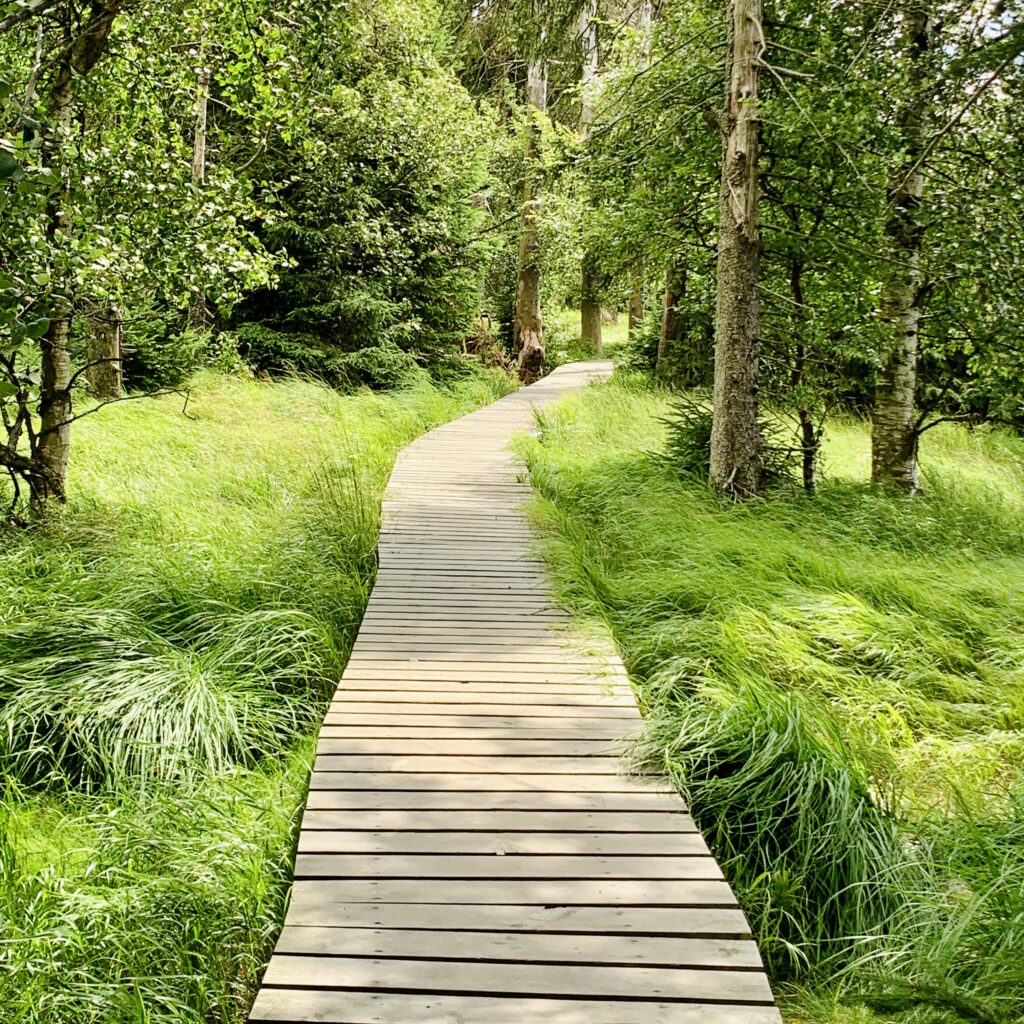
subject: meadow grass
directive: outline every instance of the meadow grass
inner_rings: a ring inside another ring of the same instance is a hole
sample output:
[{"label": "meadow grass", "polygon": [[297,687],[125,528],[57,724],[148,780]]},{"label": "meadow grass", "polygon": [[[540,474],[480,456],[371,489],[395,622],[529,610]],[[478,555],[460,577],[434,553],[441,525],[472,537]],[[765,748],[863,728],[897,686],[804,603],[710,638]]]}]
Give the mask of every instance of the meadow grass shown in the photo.
[{"label": "meadow grass", "polygon": [[[592,347],[584,346],[581,339],[581,315],[579,309],[558,309],[544,311],[545,338],[549,362],[554,365],[577,361],[594,359],[596,355]],[[628,318],[625,312],[620,312],[613,321],[602,324],[602,345],[604,358],[616,357],[624,352],[628,341]]]},{"label": "meadow grass", "polygon": [[232,1024],[243,1021],[283,912],[294,839],[322,708],[342,669],[374,577],[380,496],[398,448],[426,429],[477,407],[510,389],[504,376],[481,374],[443,388],[422,381],[398,392],[341,396],[316,383],[294,380],[272,384],[211,374],[195,380],[185,414],[178,397],[123,403],[77,424],[68,509],[56,521],[29,530],[0,532],[0,939],[0,1014],[5,1024]]},{"label": "meadow grass", "polygon": [[636,379],[625,378],[567,398],[541,416],[541,438],[521,441],[539,496],[535,510],[558,591],[582,617],[610,629],[637,686],[649,726],[635,757],[648,770],[665,772],[675,779],[742,901],[793,1022],[984,1021],[997,1024],[1024,1021],[1024,969],[1013,949],[1024,940],[1024,528],[1024,440],[1003,431],[942,426],[925,435],[922,454],[924,494],[909,502],[868,485],[868,425],[852,418],[831,423],[824,458],[826,477],[816,498],[785,488],[764,501],[725,506],[711,494],[706,481],[678,472],[662,457],[671,398]]}]

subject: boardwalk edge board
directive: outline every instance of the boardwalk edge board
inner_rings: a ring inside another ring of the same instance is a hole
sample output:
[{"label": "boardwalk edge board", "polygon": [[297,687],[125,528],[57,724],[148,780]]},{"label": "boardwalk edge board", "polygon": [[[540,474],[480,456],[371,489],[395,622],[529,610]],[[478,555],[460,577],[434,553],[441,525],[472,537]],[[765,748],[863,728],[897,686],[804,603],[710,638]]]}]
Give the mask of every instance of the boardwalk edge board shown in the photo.
[{"label": "boardwalk edge board", "polygon": [[580,632],[555,599],[523,508],[531,493],[508,442],[514,433],[533,429],[535,409],[610,373],[610,363],[564,365],[538,383],[421,436],[399,454],[383,500],[377,578],[347,667],[323,721],[299,836],[288,914],[249,1021],[256,1024],[782,1024],[744,914],[681,799],[665,778],[630,775],[625,757],[643,725],[628,677],[609,642]]}]

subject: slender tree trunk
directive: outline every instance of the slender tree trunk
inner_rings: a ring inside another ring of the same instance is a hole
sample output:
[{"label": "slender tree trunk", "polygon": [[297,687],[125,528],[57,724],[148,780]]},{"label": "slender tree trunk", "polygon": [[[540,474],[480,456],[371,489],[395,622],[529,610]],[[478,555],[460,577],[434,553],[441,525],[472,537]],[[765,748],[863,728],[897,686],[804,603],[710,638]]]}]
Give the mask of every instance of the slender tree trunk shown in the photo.
[{"label": "slender tree trunk", "polygon": [[670,261],[666,268],[663,296],[661,328],[657,353],[656,372],[661,377],[668,373],[672,355],[676,354],[681,340],[681,318],[678,306],[685,290],[685,270]]},{"label": "slender tree trunk", "polygon": [[919,163],[924,147],[925,124],[929,110],[928,83],[924,67],[935,30],[929,14],[915,3],[904,11],[904,35],[908,65],[908,92],[899,115],[904,157],[895,170],[888,189],[889,216],[885,229],[889,239],[888,264],[881,294],[880,315],[886,335],[876,380],[872,438],[872,482],[892,486],[912,495],[918,488],[917,450],[918,442],[915,414],[915,398],[921,314],[920,298],[922,285],[921,258],[923,227],[920,217],[926,176]]},{"label": "slender tree trunk", "polygon": [[[40,382],[39,428],[33,453],[41,472],[31,478],[31,501],[38,510],[55,500],[64,501],[67,470],[70,454],[72,405],[71,390],[71,365],[68,347],[74,318],[69,304],[56,312],[40,342],[41,371]],[[47,208],[47,234],[56,243],[70,241],[72,230],[69,190],[67,184],[67,148],[73,117],[72,67],[70,62],[71,34],[68,28],[65,43],[65,56],[61,59],[50,95],[51,127],[51,160],[61,168],[60,185],[54,190]],[[65,292],[71,288],[71,281],[66,281]]]},{"label": "slender tree trunk", "polygon": [[760,344],[760,305],[758,291],[760,272],[761,244],[759,225],[759,124],[758,97],[761,59],[764,49],[761,0],[728,0],[729,32],[726,65],[726,105],[723,120],[724,135],[718,257],[713,430],[711,442],[711,481],[720,494],[741,499],[761,492],[761,442],[758,425],[758,387]]},{"label": "slender tree trunk", "polygon": [[645,273],[644,264],[642,260],[631,269],[631,288],[628,312],[628,336],[631,341],[635,341],[642,330],[645,313],[646,296],[645,291]]},{"label": "slender tree trunk", "polygon": [[[106,51],[109,35],[124,0],[94,0],[80,25],[74,25],[70,5],[60,9],[64,30],[63,47],[49,96],[50,121],[46,157],[50,165],[60,169],[60,184],[52,191],[46,214],[46,232],[55,244],[68,243],[73,233],[69,171],[68,143],[73,123],[73,73],[87,75]],[[32,442],[31,459],[34,465],[29,477],[32,504],[38,511],[65,498],[67,469],[70,454],[72,406],[71,384],[72,376],[68,347],[73,323],[72,301],[74,285],[66,271],[61,286],[67,299],[51,318],[48,330],[40,340],[40,378],[39,429]]]},{"label": "slender tree trunk", "polygon": [[[805,403],[800,402],[797,409],[802,459],[802,478],[804,489],[811,494],[815,493],[818,454],[820,446],[820,440],[811,409]],[[806,307],[803,280],[803,261],[797,258],[792,260],[790,271],[790,282],[791,294],[801,322],[800,330],[805,326],[806,316]],[[806,349],[801,340],[796,345],[794,366],[790,383],[794,393],[802,388],[805,381],[806,359]]]},{"label": "slender tree trunk", "polygon": [[[598,25],[596,20],[597,10],[596,0],[584,0],[579,17],[579,29],[583,50],[580,128],[581,135],[585,141],[590,132],[595,116],[593,92],[599,66]],[[600,282],[591,253],[585,252],[581,264],[581,340],[584,346],[592,349],[599,357],[603,352]]]},{"label": "slender tree trunk", "polygon": [[116,400],[122,396],[123,381],[122,368],[122,313],[118,307],[112,305],[103,310],[92,321],[89,342],[88,362],[91,364],[88,373],[91,390],[95,397],[105,401]]},{"label": "slender tree trunk", "polygon": [[603,355],[602,326],[602,309],[600,295],[599,278],[594,269],[592,260],[589,254],[585,254],[581,264],[581,340],[585,348],[592,350],[598,356]]},{"label": "slender tree trunk", "polygon": [[[208,66],[208,55],[205,45],[200,42],[200,67],[197,85],[194,113],[195,122],[193,143],[192,180],[197,187],[201,187],[205,182],[207,163],[206,157],[210,87],[210,70]],[[213,320],[206,295],[200,292],[191,300],[188,316],[188,324],[190,328],[200,331],[208,331],[212,325]]]},{"label": "slender tree trunk", "polygon": [[[541,305],[541,279],[539,263],[540,242],[538,221],[539,191],[538,142],[539,128],[534,122],[527,131],[522,219],[518,264],[515,315],[515,334],[518,374],[525,384],[540,378],[546,358],[543,336]],[[547,93],[547,73],[542,58],[532,60],[528,69],[527,96],[529,104],[538,111],[546,111]]]}]

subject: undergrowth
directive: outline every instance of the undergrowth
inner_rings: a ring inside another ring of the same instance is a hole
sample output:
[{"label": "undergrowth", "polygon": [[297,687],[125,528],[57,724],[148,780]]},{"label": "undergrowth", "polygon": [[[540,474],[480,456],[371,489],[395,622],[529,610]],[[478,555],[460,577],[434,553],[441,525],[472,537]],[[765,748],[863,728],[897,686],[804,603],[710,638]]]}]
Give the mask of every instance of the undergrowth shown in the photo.
[{"label": "undergrowth", "polygon": [[441,389],[423,382],[393,393],[341,396],[317,384],[295,380],[273,384],[210,375],[196,380],[185,415],[177,398],[124,403],[78,423],[70,486],[73,502],[58,521],[26,531],[0,533],[0,767],[0,1018],[7,1024],[234,1024],[243,1021],[282,912],[297,820],[322,707],[343,667],[374,576],[380,494],[397,449],[425,429],[470,410],[509,389],[504,376],[476,375]]},{"label": "undergrowth", "polygon": [[628,377],[565,399],[541,417],[542,437],[523,442],[539,497],[536,508],[558,590],[577,612],[610,627],[641,694],[649,725],[638,760],[675,778],[745,907],[791,1020],[803,1022],[1019,1022],[1024,1020],[1024,971],[1018,951],[1024,941],[1024,736],[1024,441],[1003,431],[942,426],[927,434],[922,454],[924,495],[908,502],[870,487],[867,424],[849,419],[831,423],[823,456],[826,477],[814,499],[792,487],[764,501],[724,506],[699,478],[682,476],[665,461],[667,396]]}]

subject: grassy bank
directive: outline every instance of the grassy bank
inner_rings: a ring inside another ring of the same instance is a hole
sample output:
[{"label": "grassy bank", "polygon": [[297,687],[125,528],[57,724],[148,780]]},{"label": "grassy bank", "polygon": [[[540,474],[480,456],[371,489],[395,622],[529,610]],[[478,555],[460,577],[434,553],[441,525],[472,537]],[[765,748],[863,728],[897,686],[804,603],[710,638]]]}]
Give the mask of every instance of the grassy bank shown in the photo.
[{"label": "grassy bank", "polygon": [[721,506],[703,483],[650,456],[664,448],[666,397],[627,380],[566,399],[544,417],[542,438],[524,443],[540,499],[535,513],[547,531],[546,549],[561,593],[580,614],[610,627],[646,705],[650,729],[637,758],[677,780],[747,910],[792,1022],[981,1021],[1002,1024],[1024,1020],[1024,971],[1018,951],[1024,941],[1024,602],[1024,442],[1001,432],[940,427],[926,436],[922,458],[926,494],[911,502],[878,493],[867,484],[869,440],[865,423],[833,422],[825,458],[827,480],[814,500],[796,491],[742,506]]},{"label": "grassy bank", "polygon": [[0,1014],[5,1024],[191,1024],[244,1021],[257,975],[280,920],[296,823],[322,706],[343,666],[372,581],[380,494],[397,449],[425,429],[468,411],[508,389],[503,377],[476,377],[442,390],[424,383],[400,392],[342,397],[318,385],[297,381],[273,384],[211,376],[197,380],[184,416],[180,397],[125,403],[82,421],[77,428],[70,489],[74,499],[61,521],[43,529],[0,533],[0,754],[4,785],[0,816]]}]

